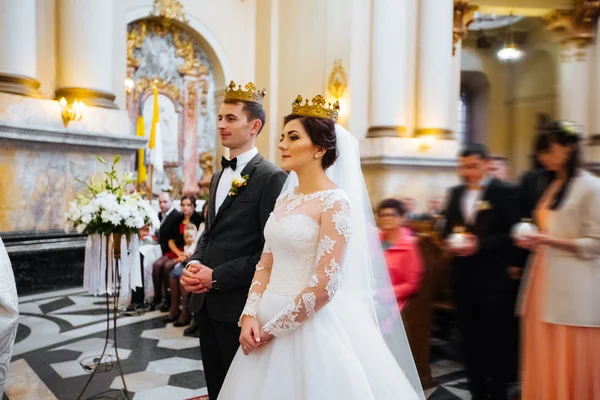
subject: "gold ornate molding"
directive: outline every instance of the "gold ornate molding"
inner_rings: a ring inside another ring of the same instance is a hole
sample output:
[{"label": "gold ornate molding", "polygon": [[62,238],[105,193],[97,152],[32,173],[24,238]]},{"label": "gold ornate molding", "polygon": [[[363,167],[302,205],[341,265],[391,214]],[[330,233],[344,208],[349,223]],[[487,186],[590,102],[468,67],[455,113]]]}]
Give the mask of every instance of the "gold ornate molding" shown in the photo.
[{"label": "gold ornate molding", "polygon": [[478,6],[470,4],[470,0],[454,0],[453,34],[453,55],[455,55],[456,49],[456,44],[467,37],[468,33],[468,26],[473,22],[474,14],[479,8]]},{"label": "gold ornate molding", "polygon": [[207,114],[207,103],[208,99],[207,99],[209,87],[208,81],[206,79],[202,79],[200,82],[200,86],[202,95],[200,99],[201,103],[201,115],[204,116]]},{"label": "gold ornate molding", "polygon": [[187,24],[188,21],[183,10],[183,5],[177,0],[154,0],[153,10],[151,14],[153,16],[165,18],[171,20],[176,20],[183,23]]},{"label": "gold ornate molding", "polygon": [[152,90],[156,86],[159,92],[163,93],[179,104],[183,106],[183,99],[180,91],[177,87],[173,82],[166,82],[159,78],[155,78],[141,77],[136,83],[136,89],[139,93],[143,93],[148,90]]},{"label": "gold ornate molding", "polygon": [[41,98],[42,96],[39,90],[40,82],[35,79],[28,77],[4,72],[0,72],[0,92],[32,97],[37,98]]},{"label": "gold ornate molding", "polygon": [[140,64],[139,60],[135,57],[135,50],[141,48],[149,32],[159,36],[165,36],[172,33],[173,41],[177,56],[183,58],[184,64],[179,67],[179,72],[183,75],[191,75],[195,76],[202,75],[207,73],[207,68],[197,57],[193,41],[185,35],[182,29],[167,23],[162,19],[156,20],[144,20],[133,24],[132,29],[128,32],[127,49],[128,65],[137,68]]},{"label": "gold ornate molding", "polygon": [[87,106],[99,107],[113,109],[118,109],[118,106],[114,102],[115,98],[116,98],[114,94],[107,92],[85,88],[73,87],[63,87],[55,90],[55,99],[59,100],[64,97],[69,104],[73,103],[76,100],[82,101]]},{"label": "gold ornate molding", "polygon": [[372,126],[368,128],[367,138],[388,137],[406,137],[407,129],[405,126]]},{"label": "gold ornate molding", "polygon": [[207,73],[207,69],[199,60],[196,55],[193,42],[190,40],[182,37],[180,29],[173,32],[173,40],[176,50],[176,54],[184,59],[184,64],[178,68],[180,73],[184,75],[201,75]]},{"label": "gold ornate molding", "polygon": [[187,86],[188,98],[186,108],[187,106],[187,114],[190,119],[195,119],[196,115],[198,95],[198,83],[195,81],[188,81]]},{"label": "gold ornate molding", "polygon": [[559,35],[561,44],[574,44],[581,49],[586,47],[594,42],[596,30],[597,22],[600,15],[600,1],[596,0],[575,0],[575,4],[573,9],[554,10],[545,16],[545,20],[547,29]]},{"label": "gold ornate molding", "polygon": [[328,85],[328,90],[331,94],[336,100],[340,100],[342,97],[347,87],[347,81],[348,83],[347,75],[342,65],[342,61],[337,59],[334,63],[334,66],[329,78]]},{"label": "gold ornate molding", "polygon": [[453,133],[450,129],[432,128],[420,128],[415,130],[414,135],[416,137],[435,137],[436,139],[449,140],[453,139]]},{"label": "gold ornate molding", "polygon": [[135,50],[141,48],[146,38],[147,28],[146,24],[143,23],[136,26],[130,31],[128,32],[127,39],[127,59],[128,65],[136,68],[139,67],[139,60],[135,56]]}]

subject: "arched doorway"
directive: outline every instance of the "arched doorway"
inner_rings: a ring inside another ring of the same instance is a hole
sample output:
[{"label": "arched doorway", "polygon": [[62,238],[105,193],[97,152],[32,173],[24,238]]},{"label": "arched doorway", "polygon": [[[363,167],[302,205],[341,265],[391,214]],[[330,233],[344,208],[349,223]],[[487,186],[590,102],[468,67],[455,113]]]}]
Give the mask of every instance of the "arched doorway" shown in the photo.
[{"label": "arched doorway", "polygon": [[[140,115],[144,118],[145,135],[149,138],[154,107],[153,94],[155,87],[158,93],[163,161],[163,171],[154,171],[152,190],[155,196],[164,190],[170,190],[175,199],[188,192],[206,197],[207,191],[200,188],[199,183],[209,182],[218,149],[216,138],[217,110],[223,95],[226,75],[222,60],[217,57],[218,52],[200,33],[187,23],[163,17],[151,16],[148,8],[146,16],[139,19],[141,9],[128,13],[127,61],[128,77],[135,83],[127,98],[127,107],[132,127],[136,127],[136,121]],[[203,169],[199,164],[200,157],[203,161]]]}]

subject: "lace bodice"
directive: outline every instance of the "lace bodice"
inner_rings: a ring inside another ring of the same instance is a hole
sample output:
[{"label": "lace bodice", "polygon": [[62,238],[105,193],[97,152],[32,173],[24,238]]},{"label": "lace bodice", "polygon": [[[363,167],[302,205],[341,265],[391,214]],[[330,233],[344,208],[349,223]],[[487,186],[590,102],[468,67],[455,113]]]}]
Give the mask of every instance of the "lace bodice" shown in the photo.
[{"label": "lace bodice", "polygon": [[306,195],[294,193],[280,197],[265,227],[265,246],[261,259],[258,264],[246,305],[242,314],[256,317],[262,295],[267,288],[272,292],[289,297],[294,300],[262,328],[275,336],[282,336],[294,330],[332,299],[340,283],[342,259],[351,233],[350,205],[344,192],[338,189],[333,189]]}]

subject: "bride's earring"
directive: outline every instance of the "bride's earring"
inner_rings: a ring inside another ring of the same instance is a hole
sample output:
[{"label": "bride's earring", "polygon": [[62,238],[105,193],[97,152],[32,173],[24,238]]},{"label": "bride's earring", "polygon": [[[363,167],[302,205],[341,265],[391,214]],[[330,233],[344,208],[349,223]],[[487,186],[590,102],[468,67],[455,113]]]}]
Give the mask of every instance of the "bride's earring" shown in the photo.
[{"label": "bride's earring", "polygon": [[315,156],[315,159],[318,159],[319,158],[319,154],[315,154],[314,158]]}]

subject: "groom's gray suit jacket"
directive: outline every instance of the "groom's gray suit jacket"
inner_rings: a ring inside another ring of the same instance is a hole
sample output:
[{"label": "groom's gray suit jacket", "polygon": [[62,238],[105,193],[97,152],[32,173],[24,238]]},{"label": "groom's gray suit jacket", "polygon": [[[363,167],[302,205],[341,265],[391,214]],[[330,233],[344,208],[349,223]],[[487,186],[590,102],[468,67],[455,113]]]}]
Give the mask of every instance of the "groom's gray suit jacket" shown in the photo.
[{"label": "groom's gray suit jacket", "polygon": [[191,260],[196,260],[213,269],[213,280],[217,281],[218,288],[201,295],[193,294],[190,303],[190,309],[194,312],[198,312],[205,306],[210,317],[220,321],[237,323],[245,304],[252,279],[264,245],[263,230],[288,175],[258,154],[242,170],[241,175],[249,175],[247,185],[241,188],[236,196],[228,195],[216,214],[215,201],[217,189],[222,170],[213,176],[210,187],[209,205],[206,229]]}]

